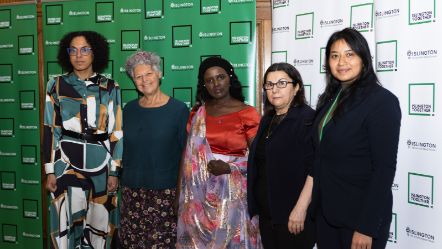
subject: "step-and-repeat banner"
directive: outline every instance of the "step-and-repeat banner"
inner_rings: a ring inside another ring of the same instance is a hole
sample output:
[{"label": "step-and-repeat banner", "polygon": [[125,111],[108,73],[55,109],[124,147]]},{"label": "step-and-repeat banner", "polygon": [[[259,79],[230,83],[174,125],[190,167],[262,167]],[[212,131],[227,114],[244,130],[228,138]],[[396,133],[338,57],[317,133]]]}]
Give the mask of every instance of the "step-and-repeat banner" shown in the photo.
[{"label": "step-and-repeat banner", "polygon": [[442,25],[440,16],[442,2],[437,0],[327,0],[320,1],[298,0],[294,1],[284,0],[272,0],[273,15],[272,62],[284,61],[295,65],[299,70],[306,84],[306,95],[312,106],[316,105],[318,94],[323,92],[325,85],[325,46],[330,35],[335,31],[348,27],[352,27],[362,32],[369,42],[374,60],[376,71],[382,85],[399,97],[402,113],[402,122],[396,175],[392,188],[394,197],[393,216],[387,248],[408,249],[442,249],[442,209],[440,205],[442,169],[442,153],[438,146],[442,145],[441,119],[436,111],[439,110],[437,98],[442,96],[441,87],[442,76],[440,72],[442,63]]},{"label": "step-and-repeat banner", "polygon": [[[222,56],[232,63],[243,85],[246,102],[255,105],[255,65],[256,57],[255,48],[256,2],[252,0],[202,0],[198,1],[182,0],[97,1],[77,0],[75,1],[42,1],[42,14],[45,81],[64,73],[56,59],[60,37],[68,32],[80,30],[91,30],[99,32],[105,36],[110,45],[110,56],[109,65],[103,74],[114,79],[121,85],[123,105],[129,101],[138,97],[131,80],[127,77],[124,65],[128,56],[140,49],[156,52],[162,58],[161,65],[163,75],[161,88],[167,94],[185,102],[189,107],[194,104],[196,91],[198,68],[201,61],[210,56]],[[35,4],[0,6],[0,185],[0,223],[1,229],[0,248],[42,248],[42,213],[47,211],[46,205],[41,203],[39,111],[39,96],[45,93],[38,93],[37,26],[37,13]]]},{"label": "step-and-repeat banner", "polygon": [[41,193],[40,143],[38,65],[37,26],[36,4],[25,4],[10,6],[0,6],[0,186],[0,224],[1,228],[0,248],[4,249],[15,248],[34,248],[42,243],[42,216]]},{"label": "step-and-repeat banner", "polygon": [[124,65],[127,58],[133,53],[141,49],[155,52],[162,58],[161,67],[163,74],[161,89],[167,94],[185,102],[190,108],[194,103],[195,99],[198,68],[201,61],[208,56],[223,56],[232,63],[243,85],[246,98],[250,104],[255,105],[255,14],[256,4],[254,0],[203,0],[199,1],[181,0],[108,1],[75,1],[44,1],[42,9],[43,13],[43,23],[46,75],[46,80],[63,73],[56,61],[56,56],[59,40],[65,33],[76,30],[96,30],[105,36],[110,44],[111,56],[105,75],[118,81],[122,90],[122,97],[123,105],[138,96],[131,81],[126,74]]}]

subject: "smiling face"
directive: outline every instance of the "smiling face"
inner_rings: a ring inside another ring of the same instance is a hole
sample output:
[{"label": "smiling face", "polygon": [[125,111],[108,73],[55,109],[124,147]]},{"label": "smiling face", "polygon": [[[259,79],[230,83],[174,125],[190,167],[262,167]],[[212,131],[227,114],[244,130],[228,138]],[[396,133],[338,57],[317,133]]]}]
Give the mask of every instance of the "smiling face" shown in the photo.
[{"label": "smiling face", "polygon": [[159,90],[160,80],[161,76],[161,72],[153,70],[152,65],[141,64],[136,66],[135,67],[133,71],[133,79],[135,83],[137,90],[144,94],[146,96],[152,95],[158,92]]},{"label": "smiling face", "polygon": [[[270,89],[266,90],[267,97],[270,103],[274,108],[277,114],[283,114],[287,112],[289,108],[291,103],[296,95],[299,89],[299,84],[295,82],[283,71],[274,71],[268,73],[265,82],[272,83],[275,85]],[[286,81],[288,82],[285,88],[279,88],[273,83],[277,83],[279,81]]]},{"label": "smiling face", "polygon": [[361,59],[344,40],[340,39],[333,43],[330,50],[330,57],[328,58],[328,62],[330,67],[331,73],[337,80],[341,81],[341,85],[348,85],[353,83],[361,74],[363,67],[363,63]]},{"label": "smiling face", "polygon": [[230,89],[230,78],[226,71],[221,67],[215,66],[207,69],[204,74],[204,79],[205,87],[208,91],[209,95],[215,99],[222,99],[230,96],[229,87]]},{"label": "smiling face", "polygon": [[94,57],[93,55],[93,51],[88,54],[82,54],[81,49],[84,48],[91,48],[91,46],[86,40],[84,36],[78,36],[73,38],[70,44],[70,48],[75,48],[77,52],[77,53],[74,54],[69,56],[71,64],[72,64],[74,72],[78,72],[92,74],[93,70],[92,65]]}]

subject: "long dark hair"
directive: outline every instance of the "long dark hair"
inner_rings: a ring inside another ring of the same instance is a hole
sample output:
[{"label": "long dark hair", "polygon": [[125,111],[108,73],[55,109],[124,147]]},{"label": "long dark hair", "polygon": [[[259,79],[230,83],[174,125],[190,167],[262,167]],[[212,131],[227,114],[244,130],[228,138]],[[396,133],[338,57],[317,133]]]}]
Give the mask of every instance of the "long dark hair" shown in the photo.
[{"label": "long dark hair", "polygon": [[230,82],[229,92],[232,97],[244,103],[245,98],[242,92],[242,88],[241,83],[238,78],[234,71],[233,66],[226,60],[220,57],[209,57],[200,64],[198,78],[196,100],[198,105],[209,100],[213,98],[208,92],[205,86],[204,79],[204,75],[207,69],[211,67],[217,66],[223,68],[229,76]]},{"label": "long dark hair", "polygon": [[103,72],[106,68],[108,64],[109,56],[109,45],[105,37],[98,33],[94,31],[76,31],[65,34],[60,41],[58,53],[57,57],[59,65],[67,72],[73,72],[73,67],[70,61],[70,57],[67,52],[67,48],[69,48],[71,42],[74,38],[83,36],[86,40],[91,46],[93,54],[93,60],[92,67],[93,71],[99,73]]},{"label": "long dark hair", "polygon": [[331,46],[339,40],[344,40],[361,59],[363,64],[363,67],[358,79],[357,79],[346,88],[342,90],[335,112],[335,116],[339,116],[345,103],[353,100],[353,94],[356,89],[374,85],[379,83],[372,64],[372,58],[368,44],[366,40],[361,33],[354,29],[350,28],[346,28],[332,34],[327,43],[326,50],[326,70],[327,84],[324,93],[320,95],[317,106],[317,110],[324,106],[327,102],[333,98],[336,93],[341,87],[341,82],[332,75],[329,62]]},{"label": "long dark hair", "polygon": [[[264,79],[263,83],[267,82],[267,77],[270,72],[281,71],[285,72],[290,78],[293,82],[293,87],[296,87],[297,83],[299,85],[299,89],[296,95],[290,104],[290,108],[294,106],[301,106],[306,104],[305,92],[302,78],[299,72],[292,64],[286,63],[280,62],[282,63],[275,63],[270,66],[266,71],[264,75]],[[274,107],[269,101],[267,97],[266,91],[264,88],[263,92],[264,104],[264,115],[273,115],[275,112]]]}]

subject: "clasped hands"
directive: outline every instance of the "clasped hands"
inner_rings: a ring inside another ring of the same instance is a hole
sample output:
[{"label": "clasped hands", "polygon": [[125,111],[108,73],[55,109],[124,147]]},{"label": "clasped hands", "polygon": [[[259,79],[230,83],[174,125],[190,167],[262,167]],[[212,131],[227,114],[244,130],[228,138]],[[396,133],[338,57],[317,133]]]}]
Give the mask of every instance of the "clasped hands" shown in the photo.
[{"label": "clasped hands", "polygon": [[224,174],[230,174],[231,172],[230,165],[227,163],[221,160],[211,160],[207,165],[207,171],[212,174],[216,176],[218,176]]}]

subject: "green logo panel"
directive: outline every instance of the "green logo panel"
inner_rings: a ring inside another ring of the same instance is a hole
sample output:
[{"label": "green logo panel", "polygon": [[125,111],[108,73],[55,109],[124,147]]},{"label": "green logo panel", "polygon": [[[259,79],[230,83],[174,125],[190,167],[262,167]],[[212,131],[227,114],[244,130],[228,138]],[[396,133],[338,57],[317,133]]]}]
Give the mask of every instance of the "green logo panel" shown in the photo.
[{"label": "green logo panel", "polygon": [[17,238],[17,225],[11,224],[2,224],[2,236],[3,242],[10,243],[16,243],[18,239]]},{"label": "green logo panel", "polygon": [[0,9],[0,29],[9,28],[11,27],[11,10],[9,9]]},{"label": "green logo panel", "polygon": [[252,32],[252,22],[250,21],[243,21],[239,22],[230,22],[230,43],[231,45],[240,44],[247,44],[251,42]]},{"label": "green logo panel", "polygon": [[0,83],[12,83],[13,81],[13,65],[11,64],[0,64]]},{"label": "green logo panel", "polygon": [[186,47],[190,47],[192,44],[192,25],[180,25],[178,26],[173,26],[172,29],[172,47],[175,48]]},{"label": "green logo panel", "polygon": [[21,148],[21,162],[24,164],[36,164],[37,158],[37,146],[33,145],[22,145]]},{"label": "green logo panel", "polygon": [[35,110],[35,90],[24,90],[19,92],[20,108],[22,110]]},{"label": "green logo panel", "polygon": [[23,199],[23,217],[26,218],[30,218],[37,219],[39,218],[38,211],[38,200],[27,199]]},{"label": "green logo panel", "polygon": [[33,54],[34,52],[34,36],[32,35],[21,35],[23,36],[18,36],[18,54],[20,55],[29,54]]},{"label": "green logo panel", "polygon": [[220,12],[221,10],[221,0],[201,0],[200,14],[202,15],[207,14],[216,14]]},{"label": "green logo panel", "polygon": [[144,1],[145,11],[145,19],[155,18],[159,18],[163,17],[164,9],[164,0],[146,0]]},{"label": "green logo panel", "polygon": [[63,5],[59,4],[55,4],[57,5],[46,5],[46,12],[45,10],[46,16],[46,25],[58,25],[63,23]]},{"label": "green logo panel", "polygon": [[1,180],[0,178],[1,184],[1,189],[4,190],[12,190],[16,189],[16,173],[11,171],[1,171],[0,174]]},{"label": "green logo panel", "polygon": [[0,118],[0,137],[10,137],[14,136],[14,118]]},{"label": "green logo panel", "polygon": [[122,30],[121,33],[121,51],[135,51],[140,48],[140,30]]},{"label": "green logo panel", "polygon": [[114,20],[114,3],[112,2],[99,2],[97,3],[96,4],[96,21],[97,23],[104,22],[113,22]]}]

